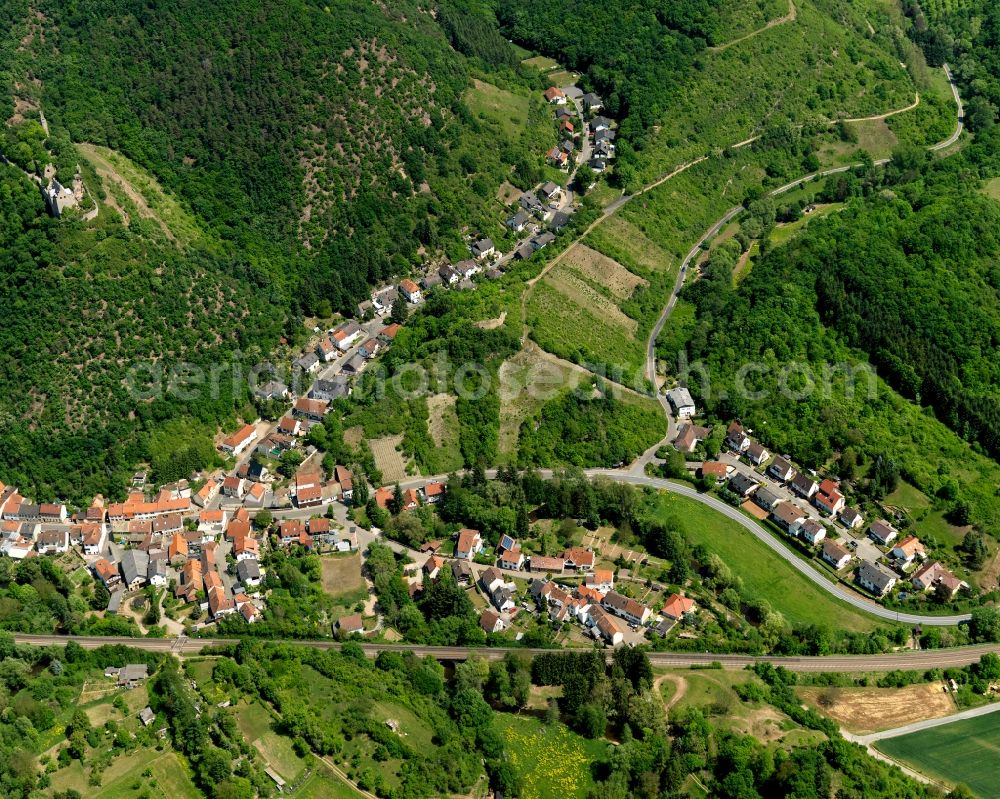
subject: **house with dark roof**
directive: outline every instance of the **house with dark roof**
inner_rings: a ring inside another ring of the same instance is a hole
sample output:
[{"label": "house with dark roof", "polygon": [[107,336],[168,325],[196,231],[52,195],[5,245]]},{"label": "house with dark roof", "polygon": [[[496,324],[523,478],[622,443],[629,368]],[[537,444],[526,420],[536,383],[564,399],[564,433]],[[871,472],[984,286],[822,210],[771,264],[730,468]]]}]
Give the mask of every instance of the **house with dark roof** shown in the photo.
[{"label": "house with dark roof", "polygon": [[806,475],[799,473],[794,476],[790,483],[791,489],[799,496],[805,499],[810,499],[818,492],[818,484]]},{"label": "house with dark roof", "polygon": [[146,583],[149,563],[149,557],[146,552],[136,549],[125,550],[119,565],[123,583],[130,591],[140,587]]},{"label": "house with dark roof", "polygon": [[822,559],[839,571],[849,563],[852,557],[851,552],[836,541],[829,539],[823,542],[821,553]]},{"label": "house with dark roof", "polygon": [[776,479],[782,482],[786,482],[794,477],[796,472],[789,460],[782,456],[776,456],[767,469],[767,474]]},{"label": "house with dark roof", "polygon": [[742,497],[748,497],[756,491],[760,487],[760,483],[756,480],[737,471],[730,479],[728,485],[730,490]]},{"label": "house with dark roof", "polygon": [[869,561],[862,561],[854,577],[859,585],[876,596],[882,597],[892,589],[896,582],[896,576],[885,568]]},{"label": "house with dark roof", "polygon": [[881,545],[886,546],[898,536],[898,530],[887,521],[883,519],[880,519],[872,522],[868,529],[868,536]]}]

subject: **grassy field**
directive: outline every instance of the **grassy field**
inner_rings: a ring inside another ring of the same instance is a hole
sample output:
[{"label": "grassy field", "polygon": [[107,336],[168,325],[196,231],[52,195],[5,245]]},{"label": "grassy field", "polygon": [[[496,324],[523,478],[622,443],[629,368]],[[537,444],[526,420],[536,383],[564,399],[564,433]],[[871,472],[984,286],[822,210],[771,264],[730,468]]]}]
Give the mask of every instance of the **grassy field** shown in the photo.
[{"label": "grassy field", "polygon": [[836,599],[813,583],[776,555],[747,530],[699,502],[670,493],[661,493],[656,500],[653,513],[660,519],[672,518],[678,525],[692,545],[703,544],[708,550],[717,554],[742,580],[750,593],[766,600],[792,624],[819,624],[855,631],[868,631],[878,626],[875,619]]},{"label": "grassy field", "polygon": [[784,0],[735,0],[724,5],[719,14],[720,26],[716,40],[721,44],[746,35],[765,26],[768,22],[783,16],[788,12],[788,3]]},{"label": "grassy field", "polygon": [[355,799],[362,795],[329,770],[321,766],[319,770],[315,771],[302,785],[297,791],[290,795],[294,799]]},{"label": "grassy field", "polygon": [[[103,774],[102,785],[93,787],[88,781],[89,771],[78,761],[74,761],[67,767],[52,774],[52,790],[76,789],[85,799],[137,799],[144,796],[150,799],[199,799],[202,795],[194,786],[186,769],[173,752],[159,753],[151,749],[139,749],[129,754],[117,757]],[[144,777],[142,773],[148,769],[152,772],[150,777]]]},{"label": "grassy field", "polygon": [[489,83],[474,78],[472,87],[467,91],[464,99],[470,110],[477,116],[482,116],[496,121],[510,138],[515,138],[528,122],[529,98],[500,88]]},{"label": "grassy field", "polygon": [[994,714],[961,721],[908,735],[877,742],[876,747],[889,756],[901,760],[929,776],[951,783],[964,783],[982,799],[1000,799],[1000,759],[996,756],[1000,748],[1000,719]]},{"label": "grassy field", "polygon": [[981,191],[988,196],[996,200],[1000,200],[1000,178],[994,178],[984,183]]},{"label": "grassy field", "polygon": [[643,361],[642,342],[623,324],[602,317],[597,310],[578,303],[545,280],[533,286],[527,306],[527,320],[534,340],[544,349],[570,361],[609,364],[623,367],[631,371],[640,368]]},{"label": "grassy field", "polygon": [[545,726],[536,717],[497,713],[496,724],[507,744],[511,763],[523,779],[522,799],[548,799],[554,797],[582,799],[594,785],[588,768],[590,763],[603,757],[607,745],[597,741],[589,741],[577,735],[561,724]]},{"label": "grassy field", "polygon": [[786,243],[796,237],[811,221],[828,215],[844,207],[843,203],[818,204],[815,210],[808,215],[804,215],[796,221],[777,225],[772,231],[769,237],[770,244],[775,247]]},{"label": "grassy field", "polygon": [[666,252],[646,236],[638,226],[619,215],[615,215],[604,222],[587,237],[586,242],[595,249],[616,260],[640,275],[645,271],[660,271],[673,268],[677,262],[677,258]]},{"label": "grassy field", "polygon": [[525,59],[521,63],[544,72],[553,70],[559,67],[559,63],[552,58],[540,55]]}]

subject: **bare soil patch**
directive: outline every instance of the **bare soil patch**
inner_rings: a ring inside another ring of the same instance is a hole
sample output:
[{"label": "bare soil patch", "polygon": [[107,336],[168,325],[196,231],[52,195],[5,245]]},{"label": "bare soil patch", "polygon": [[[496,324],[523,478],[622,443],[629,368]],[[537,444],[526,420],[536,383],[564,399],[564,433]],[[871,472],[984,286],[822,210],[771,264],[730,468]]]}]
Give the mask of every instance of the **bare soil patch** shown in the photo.
[{"label": "bare soil patch", "polygon": [[504,181],[499,187],[496,195],[498,200],[505,205],[510,205],[518,199],[522,193],[521,190],[507,181]]},{"label": "bare soil patch", "polygon": [[899,727],[915,722],[945,716],[957,711],[950,694],[945,693],[941,682],[897,688],[828,688],[816,687],[800,688],[798,693],[806,702],[832,718],[853,733],[864,734]]}]

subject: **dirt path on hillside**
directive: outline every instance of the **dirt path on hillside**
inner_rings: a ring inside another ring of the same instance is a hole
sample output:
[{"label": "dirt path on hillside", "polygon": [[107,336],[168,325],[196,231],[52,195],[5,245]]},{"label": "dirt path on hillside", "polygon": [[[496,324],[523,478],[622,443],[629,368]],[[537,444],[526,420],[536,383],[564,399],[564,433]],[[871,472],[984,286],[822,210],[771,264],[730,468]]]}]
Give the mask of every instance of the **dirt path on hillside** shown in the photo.
[{"label": "dirt path on hillside", "polygon": [[654,691],[659,694],[661,684],[668,679],[676,685],[676,690],[673,696],[668,700],[663,702],[665,712],[668,712],[685,696],[688,689],[688,681],[682,676],[674,674],[664,674],[654,680],[653,687]]},{"label": "dirt path on hillside", "polygon": [[[154,221],[161,229],[166,237],[174,244],[179,243],[173,233],[161,218],[152,210],[143,194],[137,190],[131,182],[118,172],[116,168],[95,145],[88,143],[81,143],[76,146],[92,164],[100,177],[115,183],[123,190],[126,195],[135,205],[140,217]],[[114,200],[113,196],[109,192],[105,201],[121,213],[127,225],[129,216]]]},{"label": "dirt path on hillside", "polygon": [[794,4],[793,0],[789,0],[789,10],[787,14],[781,17],[771,20],[762,27],[729,42],[716,46],[707,48],[709,52],[719,53],[733,46],[756,36],[772,28],[792,22],[797,18],[797,10]]}]

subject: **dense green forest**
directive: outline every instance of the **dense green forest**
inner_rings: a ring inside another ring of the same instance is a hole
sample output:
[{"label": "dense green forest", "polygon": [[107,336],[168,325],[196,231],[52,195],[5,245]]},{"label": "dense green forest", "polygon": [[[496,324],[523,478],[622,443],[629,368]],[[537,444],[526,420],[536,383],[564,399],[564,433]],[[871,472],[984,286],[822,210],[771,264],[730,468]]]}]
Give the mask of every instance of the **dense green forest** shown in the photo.
[{"label": "dense green forest", "polygon": [[[711,385],[695,374],[690,382],[713,416],[721,419],[744,418],[778,451],[790,452],[804,463],[823,465],[836,453],[851,450],[855,456],[834,464],[849,479],[867,475],[871,495],[880,499],[887,487],[875,465],[888,459],[900,473],[932,495],[951,496],[960,514],[990,528],[1000,516],[995,495],[995,466],[979,453],[997,457],[997,377],[994,357],[999,328],[996,261],[1000,248],[995,232],[1000,210],[995,202],[976,192],[981,180],[996,173],[996,136],[983,133],[959,156],[932,162],[921,151],[901,150],[886,171],[865,167],[830,181],[817,198],[848,203],[844,210],[812,223],[790,243],[768,251],[737,286],[733,281],[734,253],[727,247],[717,249],[709,260],[702,278],[689,286],[682,296],[696,307],[696,320],[686,326],[687,357],[706,366]],[[965,454],[937,423],[920,414],[918,404],[975,446]],[[874,383],[854,368],[869,360],[880,376]],[[789,210],[771,208],[765,226]],[[905,403],[882,380],[917,406]]]}]

